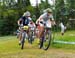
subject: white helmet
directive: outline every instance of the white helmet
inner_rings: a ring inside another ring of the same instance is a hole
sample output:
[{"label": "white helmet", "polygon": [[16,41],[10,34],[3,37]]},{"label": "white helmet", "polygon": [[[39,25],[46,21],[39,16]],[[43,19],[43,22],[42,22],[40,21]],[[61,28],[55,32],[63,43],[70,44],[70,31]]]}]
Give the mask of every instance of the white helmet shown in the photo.
[{"label": "white helmet", "polygon": [[31,15],[29,11],[27,11],[22,15],[25,16],[30,16]]},{"label": "white helmet", "polygon": [[45,10],[43,11],[45,12],[52,13],[52,9],[48,8]]}]

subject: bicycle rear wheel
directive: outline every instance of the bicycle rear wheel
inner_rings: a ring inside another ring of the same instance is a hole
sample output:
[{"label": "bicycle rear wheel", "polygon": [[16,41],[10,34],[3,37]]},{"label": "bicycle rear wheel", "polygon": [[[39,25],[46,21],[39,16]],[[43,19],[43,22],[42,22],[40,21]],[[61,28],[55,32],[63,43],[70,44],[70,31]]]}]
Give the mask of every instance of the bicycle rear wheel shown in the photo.
[{"label": "bicycle rear wheel", "polygon": [[44,50],[48,50],[49,47],[51,43],[51,31],[49,30],[46,32],[45,33],[43,43],[43,48]]}]

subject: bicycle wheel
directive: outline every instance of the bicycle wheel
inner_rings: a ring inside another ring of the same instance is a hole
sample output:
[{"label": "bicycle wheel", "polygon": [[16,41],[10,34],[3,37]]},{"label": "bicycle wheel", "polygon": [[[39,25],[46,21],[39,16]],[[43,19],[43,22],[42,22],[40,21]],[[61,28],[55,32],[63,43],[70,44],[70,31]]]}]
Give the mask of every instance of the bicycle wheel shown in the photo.
[{"label": "bicycle wheel", "polygon": [[34,40],[34,39],[33,35],[34,37],[34,33],[35,32],[31,31],[29,33],[29,40],[28,38],[30,44],[31,43],[32,44]]},{"label": "bicycle wheel", "polygon": [[21,44],[21,49],[25,48],[24,47],[25,37],[25,33],[26,32],[22,33],[22,37]]},{"label": "bicycle wheel", "polygon": [[31,45],[32,43],[32,32],[30,30],[29,35],[28,41]]},{"label": "bicycle wheel", "polygon": [[43,38],[40,39],[39,48],[41,49],[43,46]]},{"label": "bicycle wheel", "polygon": [[43,48],[44,50],[48,50],[49,47],[51,42],[51,31],[49,30],[46,32],[45,33],[43,43]]}]

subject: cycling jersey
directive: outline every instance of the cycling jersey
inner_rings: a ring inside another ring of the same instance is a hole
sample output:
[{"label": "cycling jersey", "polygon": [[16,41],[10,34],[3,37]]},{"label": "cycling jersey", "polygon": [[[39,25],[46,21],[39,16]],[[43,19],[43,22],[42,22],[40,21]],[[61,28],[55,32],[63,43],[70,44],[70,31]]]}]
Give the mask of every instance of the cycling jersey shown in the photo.
[{"label": "cycling jersey", "polygon": [[20,24],[27,25],[28,25],[31,19],[27,17],[22,17],[19,19],[23,22]]},{"label": "cycling jersey", "polygon": [[40,18],[42,18],[45,22],[50,19],[53,20],[54,20],[53,16],[51,15],[48,16],[47,13],[45,13],[41,15]]},{"label": "cycling jersey", "polygon": [[[53,18],[52,14],[48,15],[49,14],[45,13],[43,14],[38,18],[40,19],[44,19],[42,20],[46,23],[46,27],[52,28],[51,27],[51,21],[55,19]],[[49,20],[50,20],[50,21],[49,22]]]}]

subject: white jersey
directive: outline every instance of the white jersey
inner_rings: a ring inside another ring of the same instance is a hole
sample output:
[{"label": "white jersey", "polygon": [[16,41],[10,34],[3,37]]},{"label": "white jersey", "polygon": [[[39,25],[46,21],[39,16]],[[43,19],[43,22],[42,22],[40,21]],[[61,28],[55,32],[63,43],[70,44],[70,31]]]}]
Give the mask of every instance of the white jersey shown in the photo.
[{"label": "white jersey", "polygon": [[32,20],[31,17],[28,17],[29,20]]},{"label": "white jersey", "polygon": [[32,29],[30,30],[34,30],[36,26],[35,25],[34,23],[32,24],[29,23],[28,26]]},{"label": "white jersey", "polygon": [[52,28],[51,27],[51,22],[48,20],[51,20],[49,19],[54,20],[53,15],[48,16],[47,13],[45,13],[41,15],[39,19],[42,18],[45,23],[46,23],[46,27]]},{"label": "white jersey", "polygon": [[53,20],[54,20],[53,15],[48,16],[47,13],[45,13],[41,15],[40,18],[41,18],[45,21],[49,20],[51,18]]}]

